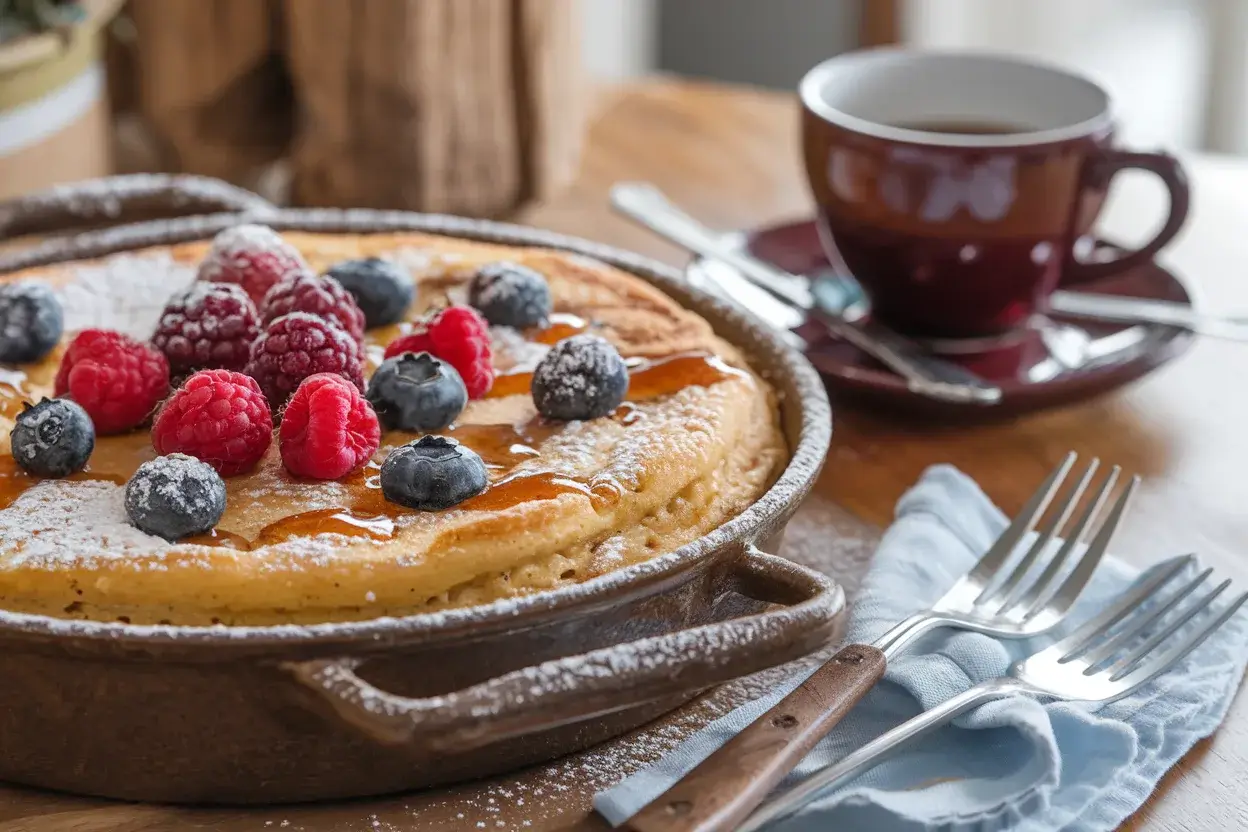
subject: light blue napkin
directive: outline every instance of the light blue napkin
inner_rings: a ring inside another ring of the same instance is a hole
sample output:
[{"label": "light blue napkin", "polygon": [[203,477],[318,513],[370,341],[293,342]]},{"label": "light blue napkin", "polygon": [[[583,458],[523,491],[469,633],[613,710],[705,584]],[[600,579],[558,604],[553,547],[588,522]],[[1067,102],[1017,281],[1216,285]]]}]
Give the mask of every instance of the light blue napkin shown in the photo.
[{"label": "light blue napkin", "polygon": [[[982,832],[997,830],[1096,832],[1114,829],[1142,804],[1160,778],[1195,742],[1216,730],[1242,677],[1248,653],[1248,616],[1242,610],[1178,667],[1125,699],[1099,707],[1065,703],[1041,704],[1031,697],[1015,696],[986,704],[839,790],[812,803],[798,815],[772,825],[777,832],[823,832],[827,830]],[[972,480],[948,466],[932,467],[900,501],[895,522],[885,534],[852,611],[848,640],[868,643],[906,616],[929,605],[970,568],[1007,522]],[[1107,557],[1064,627],[1052,636],[1019,642],[945,630],[923,639],[892,663],[884,680],[804,762],[787,784],[827,765],[886,730],[985,679],[1002,675],[1016,658],[1030,654],[1090,616],[1138,576],[1134,569]],[[709,725],[661,760],[595,797],[595,808],[614,824],[622,822],[800,683],[804,673],[767,697],[742,707]]]}]

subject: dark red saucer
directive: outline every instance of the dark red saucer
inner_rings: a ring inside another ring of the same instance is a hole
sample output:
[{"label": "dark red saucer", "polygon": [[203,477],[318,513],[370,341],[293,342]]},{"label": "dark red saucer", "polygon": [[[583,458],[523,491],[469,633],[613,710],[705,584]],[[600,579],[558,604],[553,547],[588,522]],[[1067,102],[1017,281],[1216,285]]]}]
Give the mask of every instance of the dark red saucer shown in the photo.
[{"label": "dark red saucer", "polygon": [[[1132,382],[1181,354],[1193,341],[1191,333],[1176,327],[1154,324],[1124,325],[1053,315],[1036,315],[1027,327],[992,341],[932,343],[932,348],[999,386],[1004,394],[996,405],[955,404],[932,400],[912,393],[901,379],[852,346],[832,336],[813,319],[795,329],[805,346],[805,351],[833,393],[907,412],[963,418],[1010,416],[1089,398]],[[756,256],[793,273],[807,275],[817,280],[835,275],[822,249],[813,220],[762,229],[739,237],[740,243]],[[1099,280],[1078,285],[1080,291],[1171,301],[1191,306],[1190,294],[1177,276],[1154,262]],[[1109,255],[1116,247],[1104,241],[1094,241],[1092,258]],[[709,274],[696,262],[692,267],[705,281]]]}]

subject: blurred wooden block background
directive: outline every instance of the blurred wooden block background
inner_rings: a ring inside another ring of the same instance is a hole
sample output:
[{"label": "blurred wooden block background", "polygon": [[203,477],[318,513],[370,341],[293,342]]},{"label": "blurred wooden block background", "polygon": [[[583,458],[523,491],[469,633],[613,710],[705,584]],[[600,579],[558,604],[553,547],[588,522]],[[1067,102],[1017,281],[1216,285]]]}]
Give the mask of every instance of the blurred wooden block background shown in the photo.
[{"label": "blurred wooden block background", "polygon": [[[113,105],[122,118],[123,167],[205,174],[273,194],[275,187],[297,205],[389,208],[501,217],[569,182],[577,167],[585,119],[585,97],[576,0],[242,0],[131,0],[107,50]],[[289,178],[274,185],[273,164],[287,158]]]}]

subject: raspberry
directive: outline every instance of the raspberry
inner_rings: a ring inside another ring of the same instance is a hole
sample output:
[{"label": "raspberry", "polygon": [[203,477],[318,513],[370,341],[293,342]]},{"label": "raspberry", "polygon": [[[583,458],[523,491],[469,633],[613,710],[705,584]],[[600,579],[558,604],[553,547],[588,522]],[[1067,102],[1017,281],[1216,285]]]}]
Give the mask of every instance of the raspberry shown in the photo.
[{"label": "raspberry", "polygon": [[364,315],[353,297],[333,277],[319,277],[309,274],[297,274],[286,278],[272,287],[266,295],[260,308],[262,320],[266,325],[274,319],[291,312],[304,312],[336,321],[358,343],[362,343],[365,329]]},{"label": "raspberry", "polygon": [[361,352],[355,341],[335,323],[303,312],[293,312],[273,320],[252,346],[251,356],[246,372],[257,381],[273,409],[281,407],[304,379],[314,374],[327,372],[340,375],[362,391],[363,387]]},{"label": "raspberry", "polygon": [[423,325],[416,330],[393,341],[385,348],[383,357],[388,359],[406,352],[418,353],[423,352],[433,353],[435,349],[432,338]]},{"label": "raspberry", "polygon": [[370,460],[379,447],[380,425],[371,405],[354,387],[340,376],[330,373],[320,373],[304,379],[286,407],[279,432],[279,445],[283,464],[290,473],[296,476],[328,480],[341,478]]},{"label": "raspberry", "polygon": [[385,357],[389,358],[404,352],[428,352],[452,365],[462,378],[470,399],[479,399],[485,395],[493,384],[494,376],[488,326],[477,311],[468,306],[452,306],[440,311],[419,330],[395,340],[385,349]]},{"label": "raspberry", "polygon": [[250,470],[264,455],[272,441],[273,422],[267,402],[255,380],[241,373],[220,369],[196,372],[168,400],[157,415],[152,431],[152,444],[160,455],[179,453],[194,457],[210,465],[224,478]]},{"label": "raspberry", "polygon": [[97,434],[120,433],[135,427],[146,419],[169,391],[169,365],[164,355],[149,344],[142,343],[115,331],[89,329],[81,332],[70,342],[55,379],[55,396],[67,395],[89,413]]},{"label": "raspberry", "polygon": [[199,282],[174,296],[166,306],[152,340],[153,344],[165,354],[172,372],[179,375],[207,368],[220,368],[241,371],[249,360],[250,348],[259,333],[259,321],[255,306],[241,286],[232,284]]},{"label": "raspberry", "polygon": [[209,251],[200,265],[198,275],[200,281],[238,284],[242,286],[254,303],[259,306],[268,290],[282,279],[297,273],[311,273],[310,268],[300,253],[269,227],[255,224],[243,224],[226,229],[216,235]]}]

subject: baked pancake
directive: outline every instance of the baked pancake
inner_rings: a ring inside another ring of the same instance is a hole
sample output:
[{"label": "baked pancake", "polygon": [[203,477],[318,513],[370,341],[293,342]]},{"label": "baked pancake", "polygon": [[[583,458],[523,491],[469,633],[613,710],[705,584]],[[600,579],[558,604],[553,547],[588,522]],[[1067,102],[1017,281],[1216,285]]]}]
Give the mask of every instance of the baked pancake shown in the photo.
[{"label": "baked pancake", "polygon": [[[546,276],[555,310],[546,325],[523,330],[490,328],[496,378],[486,397],[472,401],[444,432],[481,455],[490,477],[487,490],[445,511],[417,511],[387,501],[378,486],[378,469],[388,452],[420,435],[383,431],[379,452],[366,467],[335,482],[295,478],[284,469],[276,443],[252,472],[226,478],[227,508],[212,532],[170,543],[132,526],[123,503],[124,485],[140,464],[157,456],[148,429],[99,438],[85,470],[65,478],[40,480],[19,469],[9,451],[9,433],[24,403],[50,397],[64,345],[78,329],[106,327],[148,340],[170,295],[191,283],[210,243],[190,243],[29,270],[0,280],[37,280],[53,287],[65,314],[63,345],[37,364],[4,367],[0,381],[0,608],[71,618],[188,625],[308,623],[365,619],[480,604],[572,584],[673,550],[716,528],[756,500],[778,475],[787,455],[774,394],[738,351],[714,334],[707,322],[633,275],[583,257],[549,250],[507,247],[414,233],[353,235],[283,233],[318,274],[345,260],[377,255],[409,269],[418,288],[406,322],[366,332],[367,375],[381,360],[385,345],[404,335],[430,307],[465,302],[467,283],[481,266],[503,260],[524,265]],[[630,363],[628,397],[608,417],[563,423],[539,416],[529,391],[532,371],[554,342],[587,331],[609,340]]]}]

